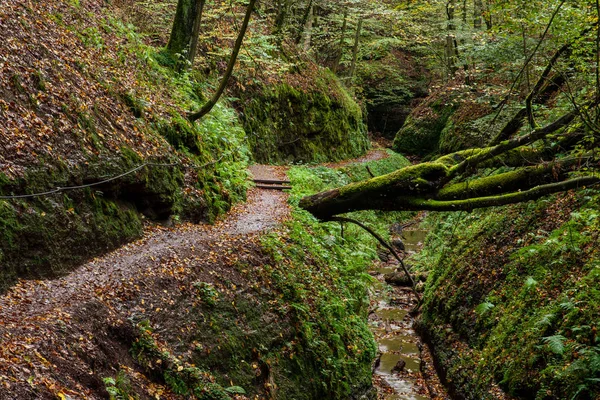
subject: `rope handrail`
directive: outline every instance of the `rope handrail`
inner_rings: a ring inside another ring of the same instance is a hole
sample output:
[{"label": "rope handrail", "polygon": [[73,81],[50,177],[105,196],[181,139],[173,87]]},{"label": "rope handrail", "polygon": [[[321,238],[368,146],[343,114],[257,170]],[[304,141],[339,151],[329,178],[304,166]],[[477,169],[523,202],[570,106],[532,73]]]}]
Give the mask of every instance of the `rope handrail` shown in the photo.
[{"label": "rope handrail", "polygon": [[100,181],[82,185],[73,186],[57,187],[51,190],[36,193],[19,195],[0,195],[0,200],[28,199],[29,198],[41,197],[64,192],[83,189],[96,186],[102,185],[119,179],[134,173],[148,166],[163,167],[174,167],[180,165],[186,168],[191,168],[198,169],[213,165],[219,162],[227,155],[232,153],[231,151],[223,154],[218,160],[214,160],[208,163],[199,166],[191,165],[185,165],[180,162],[170,163],[159,163],[147,162],[125,172],[110,178]]}]

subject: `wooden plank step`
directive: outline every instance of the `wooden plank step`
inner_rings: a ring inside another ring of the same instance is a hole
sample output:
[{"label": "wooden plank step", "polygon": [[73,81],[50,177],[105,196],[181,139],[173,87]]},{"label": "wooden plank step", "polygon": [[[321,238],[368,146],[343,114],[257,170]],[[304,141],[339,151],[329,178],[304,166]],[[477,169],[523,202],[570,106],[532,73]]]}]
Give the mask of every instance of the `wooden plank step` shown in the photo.
[{"label": "wooden plank step", "polygon": [[288,180],[267,179],[254,179],[252,180],[256,183],[265,184],[289,184],[292,183]]},{"label": "wooden plank step", "polygon": [[293,188],[291,186],[275,185],[267,185],[257,184],[256,187],[260,189],[280,190],[289,190]]}]

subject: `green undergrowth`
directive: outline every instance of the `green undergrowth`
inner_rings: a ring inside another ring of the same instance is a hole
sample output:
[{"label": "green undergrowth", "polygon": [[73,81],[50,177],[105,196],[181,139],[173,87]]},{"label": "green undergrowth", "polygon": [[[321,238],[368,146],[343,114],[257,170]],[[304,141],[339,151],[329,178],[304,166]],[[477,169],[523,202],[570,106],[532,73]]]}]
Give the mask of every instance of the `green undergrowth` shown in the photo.
[{"label": "green undergrowth", "polygon": [[[293,343],[292,351],[298,359],[298,364],[287,387],[290,392],[282,398],[307,399],[325,398],[346,399],[361,393],[371,396],[371,364],[376,354],[376,346],[367,323],[368,303],[368,291],[373,279],[366,272],[376,256],[377,244],[373,238],[355,226],[345,226],[343,237],[339,224],[321,224],[309,214],[297,207],[300,197],[364,178],[365,166],[352,165],[342,169],[298,167],[293,168],[288,172],[293,186],[290,202],[293,207],[293,219],[286,224],[283,232],[268,234],[262,244],[273,259],[273,264],[265,267],[269,273],[274,284],[282,294],[280,305],[289,309],[298,340]],[[387,236],[388,225],[408,215],[399,213],[360,212],[352,216],[370,224]],[[372,170],[382,174],[406,165],[407,161],[399,155],[393,155],[388,159],[369,163]]]},{"label": "green undergrowth", "polygon": [[[192,364],[185,363],[172,354],[166,347],[162,347],[153,335],[153,330],[147,320],[137,324],[138,332],[138,337],[134,343],[131,352],[138,363],[143,366],[157,378],[165,383],[174,394],[200,400],[228,400],[233,398],[229,395],[237,393],[246,394],[243,389],[236,386],[224,387],[216,383],[216,379],[211,373],[201,369]],[[117,381],[104,381],[118,389],[117,385],[112,383]]]},{"label": "green undergrowth", "polygon": [[[225,102],[218,104],[211,114],[193,125],[186,118],[186,112],[204,104],[205,78],[195,72],[173,70],[174,62],[159,49],[145,44],[145,38],[131,26],[114,17],[112,8],[63,4],[48,14],[41,14],[48,22],[50,36],[56,30],[72,42],[73,51],[91,56],[78,58],[77,83],[68,82],[73,76],[54,77],[63,70],[38,70],[37,86],[29,87],[24,80],[19,90],[35,93],[65,84],[93,87],[102,98],[89,108],[85,92],[74,90],[68,99],[59,98],[54,92],[46,94],[50,102],[60,102],[61,115],[55,118],[54,126],[74,124],[74,130],[56,135],[58,144],[40,146],[36,163],[24,163],[23,174],[12,176],[0,175],[0,195],[18,195],[43,192],[59,187],[83,185],[114,177],[148,162],[174,165],[150,166],[116,180],[84,190],[78,190],[30,199],[0,200],[0,266],[0,292],[20,276],[41,277],[55,276],[86,260],[139,237],[145,219],[164,220],[168,217],[208,222],[228,211],[234,203],[245,200],[249,153],[243,129],[234,110]],[[55,153],[44,154],[48,148]],[[71,57],[66,51],[61,57]],[[32,131],[32,140],[38,140]]]},{"label": "green undergrowth", "polygon": [[597,246],[600,230],[600,195],[595,191],[587,190],[574,195],[558,196],[525,204],[476,212],[437,215],[428,218],[427,225],[432,230],[418,262],[419,268],[431,270],[425,293],[421,328],[433,345],[442,371],[453,390],[466,398],[477,399],[495,398],[491,392],[494,383],[516,398],[545,400],[572,399],[597,399],[600,395],[600,337],[597,332],[600,319],[600,254]]},{"label": "green undergrowth", "polygon": [[242,119],[255,160],[264,163],[302,162],[321,162],[341,160],[358,156],[364,153],[369,146],[362,110],[335,76],[327,70],[319,70],[311,87],[296,87],[286,83],[281,83],[271,87],[262,86],[244,94],[239,102]]}]

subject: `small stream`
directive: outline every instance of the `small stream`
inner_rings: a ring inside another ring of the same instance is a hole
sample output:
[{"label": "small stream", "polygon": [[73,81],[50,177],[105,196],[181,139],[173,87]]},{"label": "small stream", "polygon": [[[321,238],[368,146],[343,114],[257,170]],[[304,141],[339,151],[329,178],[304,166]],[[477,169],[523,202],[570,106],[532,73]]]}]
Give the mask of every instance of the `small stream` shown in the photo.
[{"label": "small stream", "polygon": [[[440,386],[438,378],[433,372],[433,367],[424,368],[424,360],[430,360],[427,349],[423,346],[419,337],[413,329],[413,319],[408,312],[417,304],[411,289],[407,287],[399,287],[388,285],[383,278],[385,274],[396,271],[398,265],[395,260],[387,262],[380,262],[373,265],[370,274],[378,279],[372,287],[372,311],[369,317],[370,325],[378,344],[380,356],[374,372],[374,382],[378,392],[378,399],[389,400],[420,400],[445,398],[438,395],[439,390],[430,388]],[[403,235],[403,240],[408,255],[419,251],[425,239],[427,232],[422,230],[404,230]]]}]

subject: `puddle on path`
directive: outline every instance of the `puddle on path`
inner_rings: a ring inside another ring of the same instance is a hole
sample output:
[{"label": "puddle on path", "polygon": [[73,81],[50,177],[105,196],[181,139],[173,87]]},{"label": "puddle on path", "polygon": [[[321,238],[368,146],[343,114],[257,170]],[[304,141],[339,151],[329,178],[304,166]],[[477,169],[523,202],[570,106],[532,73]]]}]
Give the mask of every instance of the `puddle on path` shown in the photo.
[{"label": "puddle on path", "polygon": [[[428,374],[422,374],[422,364],[423,346],[419,337],[412,328],[413,319],[408,313],[415,305],[415,298],[410,288],[394,287],[385,283],[383,276],[387,273],[394,272],[398,266],[394,263],[378,263],[369,271],[371,275],[377,278],[371,289],[371,298],[374,309],[370,316],[370,324],[378,344],[380,357],[374,372],[374,380],[378,389],[378,400],[427,400],[449,398],[430,393],[430,386],[427,380],[433,367],[427,367]],[[427,232],[420,230],[405,230],[403,234],[403,241],[408,253],[413,253],[419,251],[425,239]],[[436,381],[435,386],[440,385]]]}]

